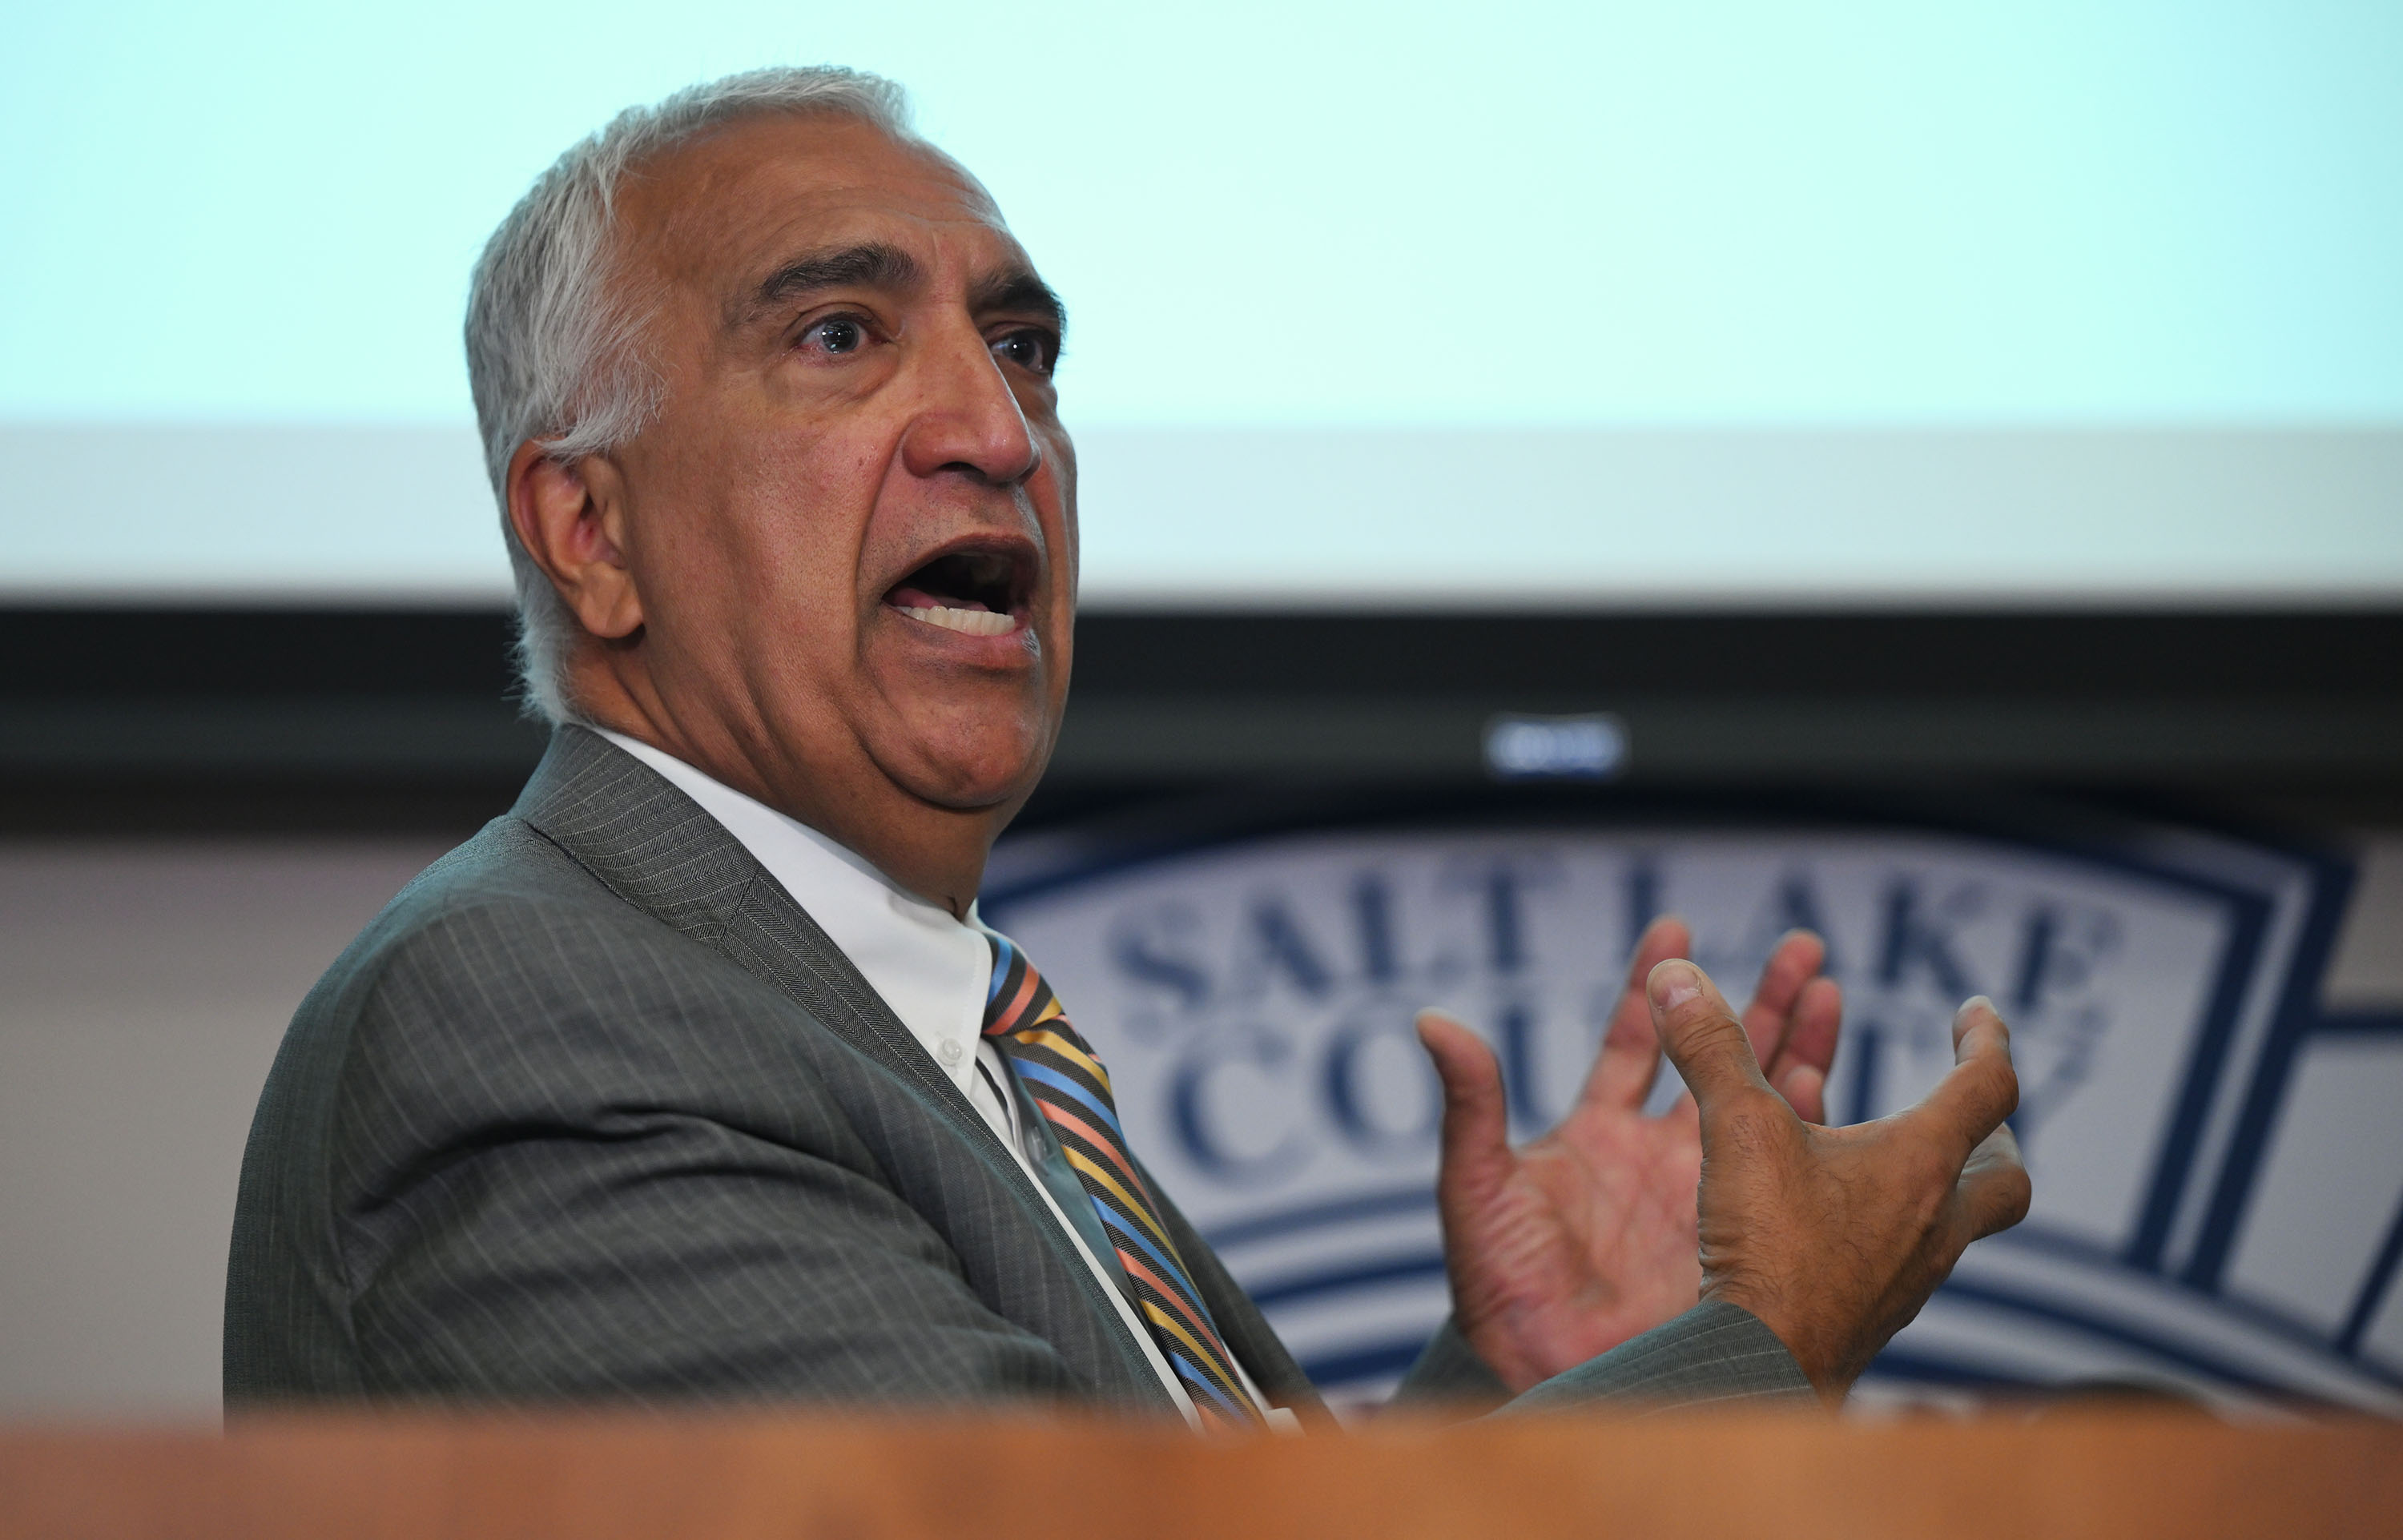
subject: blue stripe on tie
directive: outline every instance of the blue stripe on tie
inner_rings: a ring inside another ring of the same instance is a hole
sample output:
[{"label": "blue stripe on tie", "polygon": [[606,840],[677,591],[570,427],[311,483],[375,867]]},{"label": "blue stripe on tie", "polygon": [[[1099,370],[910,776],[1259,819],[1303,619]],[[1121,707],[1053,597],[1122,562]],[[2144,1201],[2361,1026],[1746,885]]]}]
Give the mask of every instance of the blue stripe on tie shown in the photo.
[{"label": "blue stripe on tie", "polygon": [[1019,1074],[1055,1089],[1095,1115],[1123,1145],[1125,1136],[1113,1109],[1075,1080],[1060,1072],[1019,1055],[1012,1055],[1013,1066]]},{"label": "blue stripe on tie", "polygon": [[1151,1260],[1162,1277],[1181,1290],[1202,1322],[1215,1332],[1215,1321],[1199,1297],[1198,1289],[1185,1270],[1165,1256],[1149,1238],[1134,1228],[1112,1207],[1098,1197],[1093,1198],[1094,1206],[1107,1227],[1122,1235]]},{"label": "blue stripe on tie", "polygon": [[1169,1355],[1182,1378],[1193,1391],[1206,1395],[1233,1418],[1243,1421],[1247,1416],[1246,1410],[1229,1397],[1226,1392],[1190,1362],[1187,1355],[1179,1352]]},{"label": "blue stripe on tie", "polygon": [[1005,985],[1014,948],[1007,938],[992,933],[990,938],[993,945],[993,965],[988,987],[988,1006],[999,996]]}]

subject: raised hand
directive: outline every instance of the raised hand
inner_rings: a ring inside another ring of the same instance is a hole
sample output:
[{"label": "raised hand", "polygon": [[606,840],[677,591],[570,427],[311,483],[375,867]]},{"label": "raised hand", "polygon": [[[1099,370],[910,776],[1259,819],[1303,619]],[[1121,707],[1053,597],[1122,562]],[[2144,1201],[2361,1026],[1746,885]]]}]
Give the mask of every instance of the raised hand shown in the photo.
[{"label": "raised hand", "polygon": [[[1491,1050],[1467,1027],[1438,1012],[1422,1013],[1418,1028],[1444,1086],[1442,1165],[1438,1186],[1456,1325],[1479,1356],[1515,1394],[1691,1309],[1702,1284],[1695,1195],[1703,1157],[1701,1119],[1690,1094],[1659,1117],[1643,1115],[1662,1055],[1645,983],[1660,964],[1690,950],[1684,923],[1662,918],[1645,932],[1597,1060],[1574,1106],[1555,1130],[1520,1150],[1511,1150],[1500,1069]],[[1800,1118],[1820,1118],[1827,1070],[1836,1047],[1841,998],[1835,983],[1819,975],[1826,950],[1818,937],[1797,931],[1774,948],[1741,1026],[1751,1050]]]},{"label": "raised hand", "polygon": [[1824,1397],[1838,1401],[1885,1341],[1912,1319],[1972,1241],[2017,1224],[2029,1208],[2030,1186],[2007,1119],[2019,1099],[2006,1026],[1982,996],[1962,1006],[1952,1027],[1957,1064],[1922,1103],[1895,1116],[1844,1128],[1816,1127],[1770,1089],[1748,1035],[1705,975],[1689,962],[1671,959],[1652,969],[1646,991],[1660,1038],[1697,1100],[1703,1157],[1699,1190],[1702,1295],[1750,1310],[1780,1338]]}]

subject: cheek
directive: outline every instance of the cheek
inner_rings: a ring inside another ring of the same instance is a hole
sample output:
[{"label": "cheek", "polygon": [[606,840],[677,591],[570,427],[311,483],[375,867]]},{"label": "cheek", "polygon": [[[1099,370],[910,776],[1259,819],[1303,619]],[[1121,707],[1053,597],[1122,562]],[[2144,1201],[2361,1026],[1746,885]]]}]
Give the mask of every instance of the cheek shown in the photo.
[{"label": "cheek", "polygon": [[791,453],[742,458],[730,453],[703,467],[660,529],[651,565],[667,590],[651,607],[665,651],[678,658],[677,672],[698,672],[719,681],[714,689],[749,700],[748,709],[783,721],[812,713],[840,690],[854,665],[858,610],[853,595],[857,531],[844,522],[839,493],[842,472],[815,456]]},{"label": "cheek", "polygon": [[856,609],[856,589],[877,464],[873,455],[854,447],[822,441],[794,445],[765,460],[741,494],[727,533],[739,567],[736,576],[750,601],[785,612],[801,605],[813,611],[849,614]]},{"label": "cheek", "polygon": [[1044,468],[1035,479],[1034,493],[1048,526],[1045,534],[1062,565],[1070,591],[1075,589],[1079,550],[1079,533],[1076,496],[1076,465],[1073,445],[1063,432],[1053,435],[1051,448],[1047,451]]}]

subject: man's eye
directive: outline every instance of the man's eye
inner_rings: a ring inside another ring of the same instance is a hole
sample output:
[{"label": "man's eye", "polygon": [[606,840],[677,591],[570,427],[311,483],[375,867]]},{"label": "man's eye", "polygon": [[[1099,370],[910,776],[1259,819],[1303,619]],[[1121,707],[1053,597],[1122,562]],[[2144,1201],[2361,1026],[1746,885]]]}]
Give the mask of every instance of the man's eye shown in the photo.
[{"label": "man's eye", "polygon": [[1040,331],[1029,329],[1009,333],[995,340],[992,349],[997,357],[1039,375],[1047,375],[1051,371],[1055,359],[1055,344],[1048,335]]},{"label": "man's eye", "polygon": [[814,324],[802,334],[802,343],[833,354],[844,354],[856,351],[867,340],[866,329],[860,322],[850,317],[832,317]]}]

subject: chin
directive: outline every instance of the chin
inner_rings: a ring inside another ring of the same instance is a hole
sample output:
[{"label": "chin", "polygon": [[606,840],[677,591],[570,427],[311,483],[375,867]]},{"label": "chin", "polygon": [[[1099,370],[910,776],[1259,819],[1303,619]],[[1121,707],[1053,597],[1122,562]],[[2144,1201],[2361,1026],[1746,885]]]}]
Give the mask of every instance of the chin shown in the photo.
[{"label": "chin", "polygon": [[989,737],[916,745],[915,751],[887,760],[887,773],[912,795],[937,806],[964,812],[1013,805],[1030,793],[1047,766],[1051,746],[1049,733],[1033,742],[1014,725]]}]

